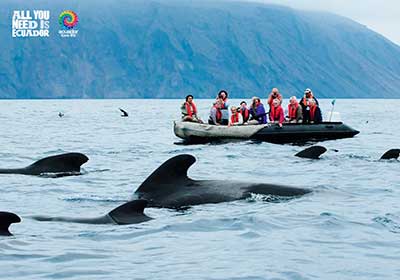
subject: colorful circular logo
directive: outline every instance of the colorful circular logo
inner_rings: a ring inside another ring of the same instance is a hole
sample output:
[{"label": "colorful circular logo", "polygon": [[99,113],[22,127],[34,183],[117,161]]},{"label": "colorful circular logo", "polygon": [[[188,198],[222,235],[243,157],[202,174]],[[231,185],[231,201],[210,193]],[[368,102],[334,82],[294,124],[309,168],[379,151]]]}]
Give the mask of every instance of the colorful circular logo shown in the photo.
[{"label": "colorful circular logo", "polygon": [[66,10],[62,12],[59,17],[59,24],[66,29],[71,29],[75,27],[77,25],[78,21],[78,17],[76,13],[74,11],[70,10]]}]

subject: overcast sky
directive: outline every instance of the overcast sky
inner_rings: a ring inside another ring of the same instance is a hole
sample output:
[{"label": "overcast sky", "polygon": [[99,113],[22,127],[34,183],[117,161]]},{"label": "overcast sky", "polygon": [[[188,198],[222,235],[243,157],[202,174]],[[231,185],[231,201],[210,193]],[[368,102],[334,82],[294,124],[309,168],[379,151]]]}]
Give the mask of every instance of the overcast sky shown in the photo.
[{"label": "overcast sky", "polygon": [[270,3],[279,4],[299,9],[314,10],[322,10],[332,12],[352,19],[383,35],[400,46],[400,0],[320,0],[242,0],[242,1]]}]

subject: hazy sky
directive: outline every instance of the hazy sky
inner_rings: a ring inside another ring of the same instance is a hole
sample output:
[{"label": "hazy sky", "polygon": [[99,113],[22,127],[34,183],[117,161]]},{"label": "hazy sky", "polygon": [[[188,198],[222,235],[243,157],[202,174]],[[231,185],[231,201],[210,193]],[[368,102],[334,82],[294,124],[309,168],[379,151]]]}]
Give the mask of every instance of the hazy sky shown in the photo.
[{"label": "hazy sky", "polygon": [[242,1],[270,3],[279,4],[299,9],[314,10],[322,10],[331,12],[348,17],[383,35],[400,46],[400,0],[320,0],[242,0]]}]

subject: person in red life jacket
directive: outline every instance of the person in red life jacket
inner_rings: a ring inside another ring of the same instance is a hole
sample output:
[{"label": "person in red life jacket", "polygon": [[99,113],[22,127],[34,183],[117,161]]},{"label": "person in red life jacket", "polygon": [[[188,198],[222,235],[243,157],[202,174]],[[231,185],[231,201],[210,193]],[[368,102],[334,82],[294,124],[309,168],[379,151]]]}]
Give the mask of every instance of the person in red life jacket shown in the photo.
[{"label": "person in red life jacket", "polygon": [[272,103],[272,106],[269,115],[271,122],[278,123],[281,128],[282,126],[282,124],[285,120],[283,109],[280,104],[280,102],[278,99],[274,99]]},{"label": "person in red life jacket", "polygon": [[193,100],[193,95],[187,95],[186,97],[186,101],[181,105],[182,121],[195,122],[202,123],[202,121],[197,115],[197,108]]},{"label": "person in red life jacket", "polygon": [[240,108],[239,109],[243,119],[243,123],[247,123],[250,117],[250,113],[248,107],[247,108],[247,103],[244,101],[243,100],[240,104]]},{"label": "person in red life jacket", "polygon": [[309,98],[309,105],[310,109],[309,114],[309,119],[310,123],[321,123],[322,121],[322,114],[320,109],[315,99],[311,98],[310,100]]},{"label": "person in red life jacket", "polygon": [[296,97],[294,96],[292,96],[289,101],[288,108],[288,115],[287,120],[292,123],[301,123],[303,118],[302,108],[299,104]]},{"label": "person in red life jacket", "polygon": [[217,99],[217,100],[213,105],[210,111],[210,114],[208,122],[211,125],[220,125],[223,123],[222,116],[221,108],[223,107],[223,103],[222,99]]},{"label": "person in red life jacket", "polygon": [[299,104],[300,104],[302,108],[303,118],[303,123],[309,123],[310,113],[309,101],[310,99],[314,99],[317,105],[319,106],[319,102],[318,101],[315,97],[311,89],[307,88],[304,92],[304,96],[303,97],[300,101]]},{"label": "person in red life jacket", "polygon": [[243,119],[242,115],[239,111],[237,107],[233,106],[231,106],[231,114],[230,121],[228,125],[229,126],[242,125],[243,123]]},{"label": "person in red life jacket", "polygon": [[270,94],[269,95],[267,102],[271,110],[273,100],[278,99],[280,102],[280,106],[282,103],[282,96],[279,92],[278,88],[273,88]]},{"label": "person in red life jacket", "polygon": [[266,113],[264,105],[261,102],[260,98],[256,97],[253,97],[252,100],[252,105],[249,111],[251,116],[251,120],[248,121],[248,124],[252,125],[265,124],[267,123],[267,116],[266,118],[267,113]]}]

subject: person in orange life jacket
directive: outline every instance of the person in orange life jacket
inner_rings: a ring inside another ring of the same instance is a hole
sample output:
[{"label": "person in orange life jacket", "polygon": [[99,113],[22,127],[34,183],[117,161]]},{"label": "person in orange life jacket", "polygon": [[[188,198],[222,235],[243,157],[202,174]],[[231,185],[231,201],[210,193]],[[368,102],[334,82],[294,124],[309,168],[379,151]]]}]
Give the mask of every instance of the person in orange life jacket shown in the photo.
[{"label": "person in orange life jacket", "polygon": [[260,98],[256,97],[253,97],[252,100],[252,105],[249,111],[250,111],[251,119],[252,120],[248,121],[248,124],[253,125],[262,124],[266,124],[267,122],[266,112],[264,106],[261,102]]},{"label": "person in orange life jacket", "polygon": [[281,128],[283,123],[285,119],[283,109],[280,104],[280,102],[277,98],[273,100],[272,105],[269,116],[271,121],[271,122],[278,123]]},{"label": "person in orange life jacket", "polygon": [[240,104],[240,108],[239,109],[241,114],[243,118],[243,123],[244,123],[248,122],[250,115],[249,109],[247,107],[247,103],[244,101],[243,100]]},{"label": "person in orange life jacket", "polygon": [[322,115],[321,111],[319,107],[314,99],[310,99],[309,102],[310,112],[309,110],[310,117],[309,119],[310,123],[321,123],[322,121]]},{"label": "person in orange life jacket", "polygon": [[279,92],[278,88],[273,88],[268,98],[267,102],[271,110],[273,100],[278,99],[280,102],[280,106],[282,103],[282,96]]},{"label": "person in orange life jacket", "polygon": [[193,95],[187,95],[186,97],[186,101],[181,105],[182,121],[195,122],[202,123],[202,121],[197,115],[197,108],[193,100]]},{"label": "person in orange life jacket", "polygon": [[220,90],[216,98],[222,100],[221,111],[222,115],[222,119],[221,124],[224,125],[228,125],[229,121],[229,111],[228,96],[228,92],[225,90]]},{"label": "person in orange life jacket", "polygon": [[299,104],[296,97],[294,96],[292,96],[289,101],[288,108],[288,115],[287,120],[292,123],[301,123],[303,118],[302,108]]},{"label": "person in orange life jacket", "polygon": [[300,104],[302,108],[303,118],[303,123],[309,123],[310,111],[309,102],[308,104],[309,99],[313,99],[315,100],[317,105],[319,105],[319,103],[317,99],[315,97],[311,89],[307,88],[304,92],[304,97],[300,100],[299,104]]},{"label": "person in orange life jacket", "polygon": [[208,122],[211,125],[221,125],[222,123],[222,116],[221,107],[223,106],[223,102],[222,99],[217,99],[217,100],[213,105],[210,111],[210,114]]},{"label": "person in orange life jacket", "polygon": [[231,114],[230,121],[228,125],[229,126],[242,125],[243,123],[243,119],[242,114],[238,111],[237,107],[233,106],[231,106]]}]

